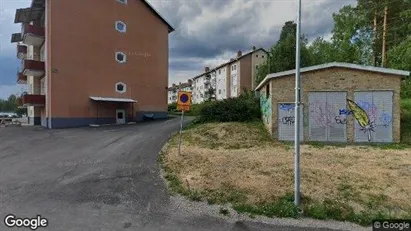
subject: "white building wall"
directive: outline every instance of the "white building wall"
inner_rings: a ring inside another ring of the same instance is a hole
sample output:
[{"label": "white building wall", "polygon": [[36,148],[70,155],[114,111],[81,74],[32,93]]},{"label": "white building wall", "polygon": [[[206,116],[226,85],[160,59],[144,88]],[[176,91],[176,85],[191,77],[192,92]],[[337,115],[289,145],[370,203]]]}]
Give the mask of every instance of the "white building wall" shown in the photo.
[{"label": "white building wall", "polygon": [[205,88],[204,84],[205,76],[206,75],[202,76],[201,76],[193,80],[193,88],[192,93],[193,91],[192,98],[193,104],[198,104],[204,102],[205,98],[204,99]]},{"label": "white building wall", "polygon": [[216,70],[216,99],[218,100],[222,100],[227,98],[227,78],[226,80],[228,69],[228,65],[227,65]]},{"label": "white building wall", "polygon": [[233,97],[237,97],[238,95],[239,80],[240,66],[240,62],[235,62],[230,65],[231,74],[230,78],[231,88],[230,90],[231,92],[230,96]]}]

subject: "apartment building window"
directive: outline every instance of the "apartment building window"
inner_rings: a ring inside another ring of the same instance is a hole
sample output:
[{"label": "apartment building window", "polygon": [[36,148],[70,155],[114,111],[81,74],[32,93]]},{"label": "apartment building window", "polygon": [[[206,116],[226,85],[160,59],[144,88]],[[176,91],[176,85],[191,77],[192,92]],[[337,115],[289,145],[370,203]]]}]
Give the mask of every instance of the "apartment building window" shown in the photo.
[{"label": "apartment building window", "polygon": [[262,58],[264,58],[264,55],[262,55]]},{"label": "apartment building window", "polygon": [[117,84],[116,82],[115,88],[116,92],[123,93],[127,92],[126,91],[126,85],[124,83],[120,82],[118,82]]},{"label": "apartment building window", "polygon": [[127,0],[116,0],[119,2],[125,4],[127,4]]},{"label": "apartment building window", "polygon": [[221,68],[219,71],[219,74],[221,74]]},{"label": "apartment building window", "polygon": [[115,58],[117,62],[122,63],[126,63],[126,54],[122,52],[116,52],[115,54]]},{"label": "apartment building window", "polygon": [[258,54],[256,54],[257,59],[258,58]]},{"label": "apartment building window", "polygon": [[259,65],[257,65],[256,64],[255,69],[258,70]]},{"label": "apartment building window", "polygon": [[219,94],[221,94],[221,89],[219,89]]},{"label": "apartment building window", "polygon": [[115,29],[121,33],[125,33],[126,31],[126,24],[124,22],[120,21],[116,21],[115,25]]}]

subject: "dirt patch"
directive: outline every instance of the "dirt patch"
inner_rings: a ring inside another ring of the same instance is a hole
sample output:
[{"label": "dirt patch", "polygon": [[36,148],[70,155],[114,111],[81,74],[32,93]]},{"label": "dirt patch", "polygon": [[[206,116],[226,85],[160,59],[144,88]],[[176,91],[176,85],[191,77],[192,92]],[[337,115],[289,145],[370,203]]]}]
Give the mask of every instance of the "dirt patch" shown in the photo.
[{"label": "dirt patch", "polygon": [[[288,192],[293,192],[294,177],[293,172],[293,149],[286,145],[271,140],[259,124],[224,123],[201,125],[189,130],[184,131],[181,156],[179,155],[174,136],[163,157],[163,164],[181,180],[183,187],[202,192],[222,192],[233,189],[244,194],[244,203],[251,204],[266,203],[282,197]],[[301,145],[301,190],[304,196],[313,201],[322,201],[329,199],[340,201],[352,207],[355,212],[359,212],[374,209],[380,209],[388,211],[392,214],[411,214],[411,149],[393,150],[385,150],[375,147],[354,146],[317,148],[310,145]]]}]

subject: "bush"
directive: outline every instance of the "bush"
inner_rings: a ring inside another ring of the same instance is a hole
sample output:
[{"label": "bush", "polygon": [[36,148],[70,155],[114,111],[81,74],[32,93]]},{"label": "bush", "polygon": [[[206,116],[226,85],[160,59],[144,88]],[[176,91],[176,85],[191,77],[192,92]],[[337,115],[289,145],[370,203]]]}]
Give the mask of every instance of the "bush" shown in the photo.
[{"label": "bush", "polygon": [[411,98],[411,77],[407,77],[406,79],[402,81],[401,88],[401,98],[406,99]]},{"label": "bush", "polygon": [[231,98],[220,101],[208,102],[203,104],[200,113],[200,122],[231,122],[236,121],[241,122],[250,121],[261,118],[260,108],[258,99],[255,97],[254,92],[243,92],[239,97],[235,98]]},{"label": "bush", "polygon": [[176,111],[177,105],[177,103],[170,103],[172,104],[168,104],[168,110],[169,112],[173,112]]}]

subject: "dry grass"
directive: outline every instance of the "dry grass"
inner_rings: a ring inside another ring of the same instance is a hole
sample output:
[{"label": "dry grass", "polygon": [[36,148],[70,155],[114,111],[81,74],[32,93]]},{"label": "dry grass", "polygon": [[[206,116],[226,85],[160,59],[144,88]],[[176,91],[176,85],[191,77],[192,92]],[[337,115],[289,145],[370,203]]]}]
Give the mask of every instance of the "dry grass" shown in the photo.
[{"label": "dry grass", "polygon": [[[182,152],[179,156],[175,136],[166,150],[162,163],[179,178],[185,188],[202,192],[225,192],[230,188],[245,195],[243,203],[254,204],[268,202],[282,197],[288,192],[293,192],[293,149],[286,145],[271,140],[259,124],[227,123],[200,125],[188,130],[183,133],[183,141]],[[368,209],[382,209],[398,215],[411,212],[411,149],[397,150],[385,150],[376,147],[354,146],[339,147],[329,146],[318,148],[308,145],[301,145],[301,190],[304,196],[313,201],[321,201],[328,199],[341,201],[349,205],[357,212],[364,211]]]}]

